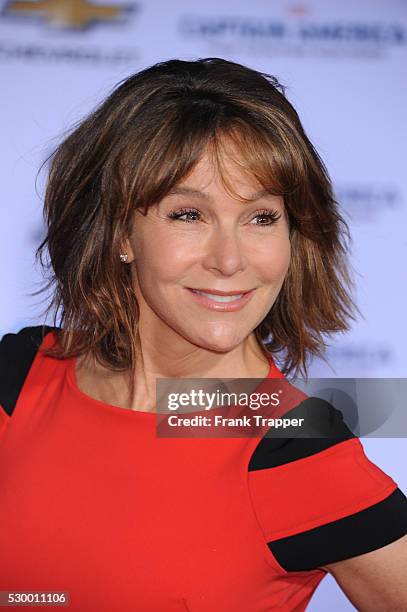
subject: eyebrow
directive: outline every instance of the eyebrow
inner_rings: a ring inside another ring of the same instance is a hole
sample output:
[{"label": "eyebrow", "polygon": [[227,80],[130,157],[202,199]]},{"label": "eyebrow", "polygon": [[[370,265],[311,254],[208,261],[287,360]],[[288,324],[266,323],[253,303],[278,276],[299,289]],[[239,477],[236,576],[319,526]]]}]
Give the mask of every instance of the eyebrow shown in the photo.
[{"label": "eyebrow", "polygon": [[[212,199],[211,196],[199,190],[187,187],[176,187],[170,191],[168,195],[179,195],[191,197],[195,197],[205,201],[209,201]],[[244,199],[253,202],[266,197],[276,197],[268,191],[263,189],[254,193],[249,197]]]}]

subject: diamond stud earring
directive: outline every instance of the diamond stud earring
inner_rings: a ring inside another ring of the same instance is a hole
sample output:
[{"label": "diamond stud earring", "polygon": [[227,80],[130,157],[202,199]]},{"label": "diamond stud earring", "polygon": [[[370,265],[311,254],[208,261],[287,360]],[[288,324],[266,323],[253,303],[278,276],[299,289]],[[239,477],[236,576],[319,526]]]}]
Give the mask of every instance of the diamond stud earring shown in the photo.
[{"label": "diamond stud earring", "polygon": [[120,257],[121,262],[126,263],[128,260],[128,254],[126,253],[122,253],[121,252]]}]

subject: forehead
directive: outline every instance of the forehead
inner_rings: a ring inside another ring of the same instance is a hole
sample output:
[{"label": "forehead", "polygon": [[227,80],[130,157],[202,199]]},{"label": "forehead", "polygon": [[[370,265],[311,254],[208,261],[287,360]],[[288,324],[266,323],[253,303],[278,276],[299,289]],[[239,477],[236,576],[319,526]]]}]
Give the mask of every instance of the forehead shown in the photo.
[{"label": "forehead", "polygon": [[175,185],[169,195],[190,196],[210,200],[213,193],[220,191],[226,191],[230,197],[240,200],[253,200],[271,195],[245,167],[243,158],[236,158],[236,153],[229,155],[224,149],[215,153],[210,150],[205,151],[190,173]]}]

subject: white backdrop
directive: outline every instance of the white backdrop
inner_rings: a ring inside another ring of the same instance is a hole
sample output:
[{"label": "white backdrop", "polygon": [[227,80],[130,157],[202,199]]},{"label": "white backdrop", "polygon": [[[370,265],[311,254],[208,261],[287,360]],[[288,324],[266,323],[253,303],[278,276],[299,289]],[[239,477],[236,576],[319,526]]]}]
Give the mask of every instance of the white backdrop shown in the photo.
[{"label": "white backdrop", "polygon": [[[286,87],[288,97],[299,112],[306,130],[328,167],[353,237],[352,263],[357,282],[357,302],[364,316],[349,333],[333,339],[327,356],[332,368],[315,361],[310,375],[352,377],[405,377],[407,367],[405,314],[407,310],[406,272],[407,228],[405,159],[407,91],[404,77],[407,55],[407,12],[405,0],[311,1],[256,0],[192,3],[187,1],[49,0],[46,11],[41,1],[0,1],[1,162],[0,167],[1,220],[0,267],[2,293],[0,334],[43,322],[40,301],[27,296],[41,281],[40,271],[34,268],[34,251],[43,235],[41,212],[44,174],[34,187],[38,168],[72,123],[80,119],[124,77],[159,60],[172,58],[191,59],[209,56],[225,57],[277,76]],[[369,457],[390,474],[406,492],[407,488],[405,439],[367,439],[363,442]],[[314,611],[353,609],[330,578],[324,580],[308,609]]]}]

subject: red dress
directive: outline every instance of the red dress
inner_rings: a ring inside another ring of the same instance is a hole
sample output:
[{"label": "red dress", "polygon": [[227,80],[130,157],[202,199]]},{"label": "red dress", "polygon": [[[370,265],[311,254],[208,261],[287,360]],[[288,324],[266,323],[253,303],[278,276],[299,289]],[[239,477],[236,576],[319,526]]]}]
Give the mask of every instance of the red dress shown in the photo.
[{"label": "red dress", "polygon": [[[0,405],[0,422],[4,422],[0,439],[0,591],[69,592],[71,612],[105,611],[116,612],[230,612],[303,611],[325,572],[317,565],[364,553],[396,540],[407,532],[406,499],[393,480],[367,459],[357,437],[332,441],[321,450],[300,451],[288,442],[267,456],[267,445],[254,457],[259,438],[156,438],[154,413],[122,409],[94,399],[79,390],[75,381],[75,360],[54,360],[37,351],[11,416]],[[268,378],[283,376],[271,360]],[[55,339],[52,331],[46,335],[42,345],[49,346]],[[25,327],[20,334],[9,334],[6,345],[24,335]]]}]

